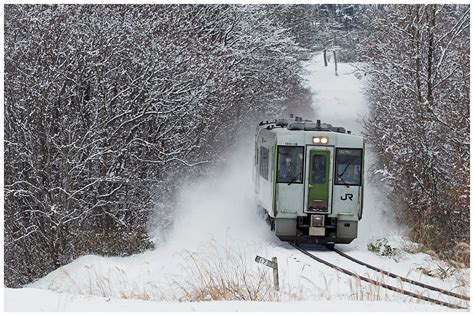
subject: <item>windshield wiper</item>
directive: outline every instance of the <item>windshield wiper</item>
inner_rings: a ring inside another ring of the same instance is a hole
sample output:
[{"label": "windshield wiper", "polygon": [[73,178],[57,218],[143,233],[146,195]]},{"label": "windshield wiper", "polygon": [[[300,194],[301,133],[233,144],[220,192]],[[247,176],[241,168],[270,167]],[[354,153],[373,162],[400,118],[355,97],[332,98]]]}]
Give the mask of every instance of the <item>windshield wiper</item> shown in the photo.
[{"label": "windshield wiper", "polygon": [[300,175],[301,177],[301,173],[299,173],[299,174],[295,176],[295,177],[290,180],[290,182],[288,182],[288,185],[291,185],[292,183],[296,183],[296,180],[299,179]]},{"label": "windshield wiper", "polygon": [[342,177],[347,170],[348,168],[355,159],[352,159],[346,166],[342,173],[337,175],[339,176],[338,177],[348,189],[350,187],[348,183],[346,183],[344,179]]},{"label": "windshield wiper", "polygon": [[347,188],[350,188],[349,184],[345,182],[345,180],[341,177],[342,175],[343,174],[337,176],[339,177],[339,178]]}]

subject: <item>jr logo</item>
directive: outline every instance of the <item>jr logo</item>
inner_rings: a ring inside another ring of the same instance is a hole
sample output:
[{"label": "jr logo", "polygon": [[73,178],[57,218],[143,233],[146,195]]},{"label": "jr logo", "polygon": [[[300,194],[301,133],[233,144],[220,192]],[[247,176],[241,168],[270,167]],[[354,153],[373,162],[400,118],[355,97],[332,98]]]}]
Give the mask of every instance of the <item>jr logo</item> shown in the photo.
[{"label": "jr logo", "polygon": [[343,200],[347,200],[349,197],[349,201],[350,199],[352,202],[353,194],[346,194],[345,197],[341,196],[340,199]]}]

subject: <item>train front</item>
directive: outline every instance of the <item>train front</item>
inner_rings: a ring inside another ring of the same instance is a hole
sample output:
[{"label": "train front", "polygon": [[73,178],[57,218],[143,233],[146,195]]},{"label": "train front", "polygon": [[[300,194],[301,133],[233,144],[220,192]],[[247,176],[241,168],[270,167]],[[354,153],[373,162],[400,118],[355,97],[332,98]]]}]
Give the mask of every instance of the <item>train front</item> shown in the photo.
[{"label": "train front", "polygon": [[332,246],[337,243],[348,244],[357,237],[358,223],[362,216],[363,200],[363,182],[364,142],[362,137],[328,129],[311,130],[303,129],[280,134],[277,140],[275,193],[275,233],[281,240],[290,240],[314,242]]}]

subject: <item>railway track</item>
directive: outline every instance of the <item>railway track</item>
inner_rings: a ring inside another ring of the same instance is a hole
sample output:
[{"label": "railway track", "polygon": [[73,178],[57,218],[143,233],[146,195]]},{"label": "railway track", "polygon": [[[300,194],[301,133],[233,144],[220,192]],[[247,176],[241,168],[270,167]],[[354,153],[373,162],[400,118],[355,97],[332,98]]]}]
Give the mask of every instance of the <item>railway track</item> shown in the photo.
[{"label": "railway track", "polygon": [[[320,258],[311,253],[294,243],[290,243],[294,248],[316,261],[332,268],[347,275],[352,276],[371,284],[382,287],[395,292],[421,300],[447,307],[455,309],[468,309],[462,306],[443,301],[412,292],[375,280],[365,277],[336,265]],[[470,297],[441,289],[419,282],[405,278],[372,266],[356,259],[338,250],[335,250],[336,253],[352,261],[374,270],[382,273],[390,277],[399,279],[405,282],[427,289],[464,300],[470,301]]]},{"label": "railway track", "polygon": [[343,252],[337,249],[333,249],[337,254],[346,258],[354,262],[380,273],[396,279],[400,279],[401,281],[415,285],[424,288],[434,291],[463,300],[470,301],[470,297],[460,294],[439,288],[423,283],[403,277],[387,271],[381,269],[368,264],[350,256]]}]

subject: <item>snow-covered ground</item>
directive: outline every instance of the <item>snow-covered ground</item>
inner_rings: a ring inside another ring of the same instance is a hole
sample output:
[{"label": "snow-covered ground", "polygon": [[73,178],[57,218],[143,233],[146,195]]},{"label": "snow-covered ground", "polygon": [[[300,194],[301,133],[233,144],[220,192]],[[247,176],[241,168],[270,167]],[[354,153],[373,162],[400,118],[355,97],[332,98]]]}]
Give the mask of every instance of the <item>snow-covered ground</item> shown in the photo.
[{"label": "snow-covered ground", "polygon": [[[175,225],[156,250],[124,258],[115,257],[83,256],[23,289],[5,289],[5,311],[446,311],[448,308],[409,298],[382,288],[366,284],[313,261],[273,236],[266,224],[255,212],[252,179],[253,144],[250,138],[243,141],[238,152],[232,153],[226,165],[189,185],[180,193]],[[386,238],[392,247],[401,248],[408,244],[402,237],[404,231],[395,225],[388,206],[377,186],[369,181],[365,191],[364,215],[359,227],[359,237],[352,244],[337,247],[359,259],[386,270],[442,288],[468,295],[469,287],[459,287],[462,280],[469,281],[469,270],[460,271],[444,281],[421,274],[416,268],[437,269],[439,263],[426,254],[412,254],[402,251],[395,258],[380,257],[367,250],[367,244],[381,238]],[[364,77],[354,72],[350,65],[338,64],[339,76],[334,76],[333,63],[325,68],[321,56],[317,56],[308,66],[308,83],[315,93],[314,104],[317,115],[324,122],[347,127],[357,134],[361,131],[360,121],[368,111],[361,89]],[[212,292],[202,288],[239,282],[239,286],[259,299],[270,300],[274,302],[239,301],[235,298],[231,301],[185,302],[194,299],[212,299]],[[393,285],[399,285],[398,281],[385,277],[322,248],[311,250],[323,258],[362,275],[369,276]],[[278,294],[271,290],[271,272],[254,261],[256,255],[278,258],[281,290]],[[415,286],[404,285],[404,289],[422,294],[427,292]],[[456,304],[460,301],[440,296],[436,297]],[[267,289],[260,297],[254,289]]]},{"label": "snow-covered ground", "polygon": [[347,312],[386,311],[412,312],[417,311],[439,311],[440,309],[432,305],[395,302],[367,301],[363,302],[355,301],[341,301],[333,300],[315,301],[271,302],[225,301],[187,302],[167,302],[147,301],[132,299],[122,299],[61,293],[39,289],[5,289],[5,311],[42,312],[149,312],[153,311],[168,312],[253,312],[257,311],[266,312],[304,312],[313,311],[324,312],[343,311]]}]

